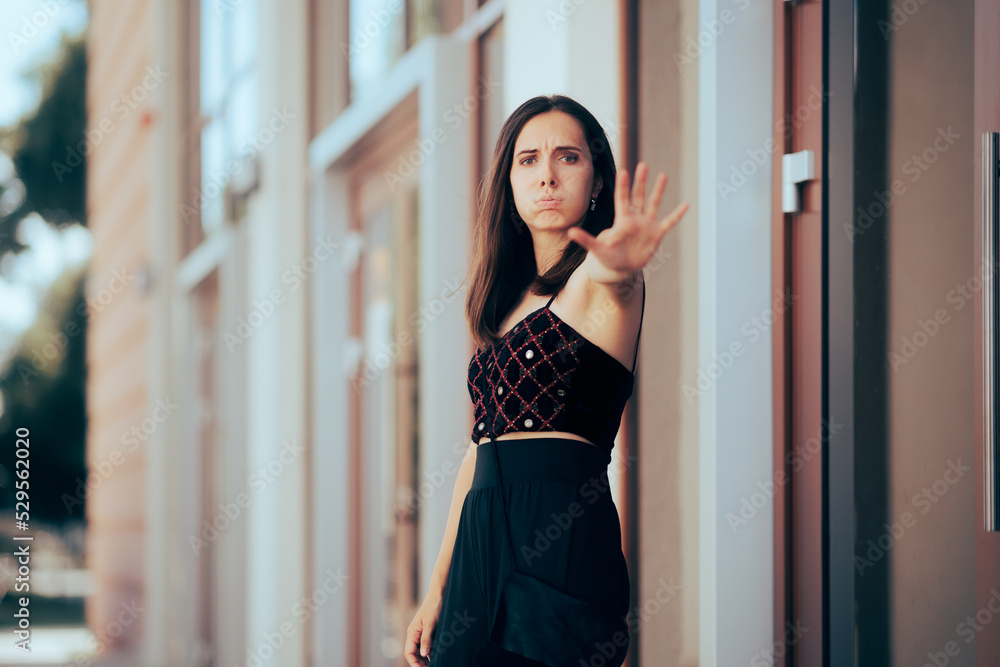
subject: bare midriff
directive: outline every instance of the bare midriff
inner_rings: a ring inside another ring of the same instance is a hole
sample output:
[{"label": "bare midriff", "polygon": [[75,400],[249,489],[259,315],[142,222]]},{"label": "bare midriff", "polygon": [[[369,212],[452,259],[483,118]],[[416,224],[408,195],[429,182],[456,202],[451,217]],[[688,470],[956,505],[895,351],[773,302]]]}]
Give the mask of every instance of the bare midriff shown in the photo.
[{"label": "bare midriff", "polygon": [[[497,437],[497,441],[520,439],[530,438],[549,437],[569,439],[579,441],[593,446],[597,446],[596,444],[583,437],[573,433],[556,431],[532,432],[522,432],[516,431],[502,434]],[[489,436],[482,436],[479,441],[479,444],[490,441]]]}]

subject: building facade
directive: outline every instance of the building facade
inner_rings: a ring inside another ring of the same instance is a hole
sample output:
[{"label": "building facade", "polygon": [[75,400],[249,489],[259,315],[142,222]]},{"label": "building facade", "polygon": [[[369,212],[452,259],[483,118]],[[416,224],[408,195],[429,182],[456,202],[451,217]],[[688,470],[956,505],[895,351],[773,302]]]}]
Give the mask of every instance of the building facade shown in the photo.
[{"label": "building facade", "polygon": [[[987,603],[989,568],[976,563],[991,543],[972,519],[982,488],[957,477],[899,541],[860,573],[856,562],[952,462],[984,464],[974,445],[973,308],[949,310],[948,290],[972,270],[979,123],[971,111],[984,85],[975,13],[993,11],[995,0],[865,10],[849,3],[695,0],[133,0],[91,2],[88,126],[104,138],[90,149],[89,211],[95,240],[91,284],[121,267],[137,277],[127,294],[94,317],[88,339],[91,465],[114,455],[137,425],[143,437],[89,504],[89,553],[100,591],[87,602],[90,628],[101,637],[130,599],[142,600],[138,620],[110,642],[109,654],[135,651],[144,665],[401,665],[405,630],[426,593],[473,420],[464,374],[474,349],[464,317],[465,279],[479,181],[506,115],[534,94],[568,93],[593,112],[609,136],[618,165],[632,171],[639,160],[670,176],[661,215],[683,200],[693,205],[646,268],[647,300],[635,387],[616,443],[611,475],[632,582],[630,667],[642,665],[829,664],[913,664],[963,638],[954,625]],[[936,303],[953,321],[911,364],[888,365],[900,339],[911,341]],[[918,174],[924,180],[867,223],[871,195]],[[983,628],[953,664],[985,665],[999,624]],[[912,65],[927,48],[947,63]],[[809,167],[782,167],[787,153]]]}]

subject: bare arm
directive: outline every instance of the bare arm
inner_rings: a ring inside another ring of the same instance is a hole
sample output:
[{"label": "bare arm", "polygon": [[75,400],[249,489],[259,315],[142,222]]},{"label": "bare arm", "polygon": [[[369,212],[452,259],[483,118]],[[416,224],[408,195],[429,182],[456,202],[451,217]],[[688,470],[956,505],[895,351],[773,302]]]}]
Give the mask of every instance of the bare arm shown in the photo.
[{"label": "bare arm", "polygon": [[465,498],[471,486],[476,463],[478,445],[471,441],[458,472],[453,493],[451,505],[442,544],[439,553],[431,578],[429,595],[442,596],[451,562],[460,517]]}]

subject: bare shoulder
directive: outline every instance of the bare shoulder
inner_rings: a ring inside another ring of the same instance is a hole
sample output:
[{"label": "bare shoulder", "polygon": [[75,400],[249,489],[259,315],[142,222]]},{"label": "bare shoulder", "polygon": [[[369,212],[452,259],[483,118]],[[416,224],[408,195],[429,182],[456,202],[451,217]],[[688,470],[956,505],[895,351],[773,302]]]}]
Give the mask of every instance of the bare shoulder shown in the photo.
[{"label": "bare shoulder", "polygon": [[643,278],[642,271],[637,271],[634,276],[617,283],[599,283],[592,281],[587,273],[579,268],[573,272],[552,306],[553,311],[570,326],[630,369],[635,339],[638,333],[642,307]]}]

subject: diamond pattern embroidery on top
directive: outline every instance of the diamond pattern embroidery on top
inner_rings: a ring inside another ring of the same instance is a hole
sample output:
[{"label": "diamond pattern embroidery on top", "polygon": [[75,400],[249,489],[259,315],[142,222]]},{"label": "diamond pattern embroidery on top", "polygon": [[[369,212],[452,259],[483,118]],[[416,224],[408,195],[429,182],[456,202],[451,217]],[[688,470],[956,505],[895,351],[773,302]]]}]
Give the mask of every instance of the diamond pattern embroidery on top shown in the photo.
[{"label": "diamond pattern embroidery on top", "polygon": [[[490,432],[483,399],[491,401],[491,410],[499,423],[493,425],[496,435],[511,431],[557,430],[552,426],[556,418],[565,411],[566,389],[570,384],[573,372],[581,361],[578,352],[585,342],[571,330],[565,332],[561,321],[544,306],[528,315],[486,350],[473,355],[469,367],[469,390],[476,408],[474,437],[482,437]],[[490,396],[483,397],[483,386]]]}]

